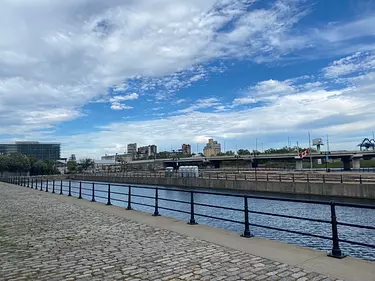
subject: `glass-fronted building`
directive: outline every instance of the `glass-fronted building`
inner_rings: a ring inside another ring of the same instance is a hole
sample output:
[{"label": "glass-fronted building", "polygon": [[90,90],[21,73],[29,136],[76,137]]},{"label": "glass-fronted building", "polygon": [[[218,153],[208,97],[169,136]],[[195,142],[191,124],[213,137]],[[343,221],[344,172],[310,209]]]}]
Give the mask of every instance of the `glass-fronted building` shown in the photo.
[{"label": "glass-fronted building", "polygon": [[12,144],[0,144],[0,154],[8,154],[18,152],[23,154],[29,157],[34,157],[40,160],[50,160],[54,161],[60,159],[60,153],[61,143],[51,143],[29,142],[17,142]]}]

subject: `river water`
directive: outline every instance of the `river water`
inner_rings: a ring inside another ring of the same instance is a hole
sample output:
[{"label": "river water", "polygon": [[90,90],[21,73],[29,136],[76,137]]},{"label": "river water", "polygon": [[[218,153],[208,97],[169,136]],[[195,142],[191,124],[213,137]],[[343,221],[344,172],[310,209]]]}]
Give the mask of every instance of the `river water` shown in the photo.
[{"label": "river water", "polygon": [[[301,203],[248,198],[249,210],[318,219],[329,220],[331,215],[329,205]],[[326,223],[314,222],[249,213],[249,223],[305,232],[313,234],[331,237],[331,225]],[[331,250],[332,242],[328,240],[296,234],[250,226],[251,233],[256,236],[326,251]],[[337,220],[341,222],[371,226],[375,226],[375,210],[336,206]],[[240,209],[244,209],[244,198],[203,194],[194,194],[195,203],[200,203]],[[338,225],[338,231],[340,239],[350,240],[375,245],[375,230],[369,230]],[[244,222],[244,212],[227,210],[201,206],[195,206],[196,213]],[[375,249],[341,242],[340,247],[345,254],[367,260],[375,260]],[[196,216],[195,219],[197,223],[241,233],[244,231],[244,224],[223,221],[215,219]],[[159,190],[159,199],[166,198],[189,202],[191,195],[187,192],[180,192],[169,190]],[[132,196],[132,208],[136,210],[153,213],[155,208],[134,204],[139,203],[154,205],[155,199],[141,198]],[[95,200],[101,202],[107,203],[107,183],[95,183]],[[190,205],[188,204],[159,200],[159,207],[173,208],[190,212]],[[159,213],[164,216],[189,221],[190,215],[166,210],[160,208]],[[143,189],[132,184],[132,195],[155,196],[155,190]],[[127,195],[111,193],[112,205],[126,207],[127,203],[114,200],[117,199],[127,201]],[[91,200],[91,192],[92,184],[82,182],[83,198]],[[128,193],[128,186],[117,186],[111,183],[111,192]],[[72,181],[72,195],[78,197],[79,182]],[[68,182],[63,182],[63,193],[68,194]],[[211,192],[224,192],[217,190],[199,190]],[[246,194],[244,193],[230,192],[233,194]],[[184,190],[177,187],[173,189]],[[286,197],[284,194],[279,196]]]}]

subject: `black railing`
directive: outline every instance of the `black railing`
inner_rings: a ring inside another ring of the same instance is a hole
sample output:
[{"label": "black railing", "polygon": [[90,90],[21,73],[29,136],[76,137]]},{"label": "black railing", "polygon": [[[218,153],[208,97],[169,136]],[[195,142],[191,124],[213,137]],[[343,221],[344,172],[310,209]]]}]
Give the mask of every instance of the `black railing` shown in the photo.
[{"label": "black railing", "polygon": [[365,184],[375,184],[375,174],[371,173],[357,174],[359,173],[340,173],[312,172],[308,171],[304,172],[286,172],[278,171],[280,172],[259,171],[255,169],[250,170],[237,172],[237,171],[229,172],[231,171],[200,171],[198,175],[183,174],[178,172],[169,173],[163,172],[137,172],[115,173],[93,173],[79,174],[76,176],[85,177],[92,177],[92,176],[108,178],[109,182],[111,178],[195,178],[215,180],[255,181],[256,182],[285,182],[289,183],[294,182],[329,183]]},{"label": "black railing", "polygon": [[[112,201],[117,202],[126,203],[126,210],[132,210],[134,205],[150,207],[154,209],[153,216],[160,216],[159,210],[165,210],[187,214],[191,217],[187,223],[193,225],[197,224],[196,217],[202,217],[234,223],[245,226],[242,236],[248,238],[253,236],[250,226],[307,236],[332,241],[332,248],[328,255],[332,257],[339,258],[345,257],[340,247],[340,242],[371,248],[375,250],[375,244],[373,244],[339,238],[338,225],[369,230],[375,230],[375,226],[363,225],[337,221],[336,210],[336,206],[375,210],[375,206],[371,205],[339,202],[275,197],[250,195],[244,195],[214,192],[155,187],[149,186],[131,186],[131,185],[100,183],[80,181],[78,186],[71,184],[78,182],[69,180],[68,182],[60,180],[60,194],[75,195],[81,200],[83,194],[87,198],[91,198],[91,202],[96,202],[95,198],[99,198],[103,200],[107,200],[107,205],[111,205]],[[248,199],[259,199],[286,202],[294,202],[330,206],[330,219],[320,219],[266,212],[266,211],[249,210]],[[253,223],[248,217],[251,213],[274,217],[286,218],[325,224],[330,225],[331,231],[331,236],[320,235],[289,229]],[[243,198],[243,208],[236,208],[195,202],[195,195],[199,194]],[[200,206],[217,209],[240,212],[243,214],[243,220],[236,220],[195,212],[195,206]],[[36,189],[45,187],[47,193],[50,182],[32,178],[16,177],[3,179],[1,181]],[[168,191],[172,191],[189,194],[190,200],[188,201],[159,197],[159,190]],[[189,211],[173,208],[173,205],[167,207],[159,205],[159,201],[163,201],[173,203],[185,204],[191,207]],[[155,191],[153,196],[149,196],[132,193],[132,188],[151,190]],[[142,202],[134,201],[135,198],[153,199],[155,204],[149,204]],[[126,188],[127,192],[110,191],[113,186]],[[95,189],[96,186],[107,186],[107,190]],[[91,185],[91,188],[83,187],[82,183]],[[51,184],[55,187],[55,179]],[[111,195],[118,195],[117,197]]]}]

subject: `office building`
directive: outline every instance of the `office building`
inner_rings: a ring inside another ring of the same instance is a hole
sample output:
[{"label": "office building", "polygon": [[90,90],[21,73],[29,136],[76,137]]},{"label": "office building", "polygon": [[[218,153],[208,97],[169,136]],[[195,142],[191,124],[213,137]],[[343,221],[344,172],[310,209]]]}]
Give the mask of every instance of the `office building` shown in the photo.
[{"label": "office building", "polygon": [[130,143],[132,144],[128,144],[127,147],[127,154],[135,155],[137,152],[137,143]]},{"label": "office building", "polygon": [[204,156],[209,157],[213,156],[217,156],[221,151],[221,146],[219,142],[212,140],[214,139],[209,139],[208,143],[206,145],[203,150],[203,152]]},{"label": "office building", "polygon": [[33,142],[23,141],[21,142],[16,142],[13,144],[0,144],[0,154],[9,154],[18,152],[23,154],[29,157],[34,157],[40,160],[49,160],[54,161],[60,159],[60,151],[61,143],[42,143],[34,141]]},{"label": "office building", "polygon": [[190,144],[182,144],[182,147],[181,152],[186,155],[191,154],[191,148]]}]

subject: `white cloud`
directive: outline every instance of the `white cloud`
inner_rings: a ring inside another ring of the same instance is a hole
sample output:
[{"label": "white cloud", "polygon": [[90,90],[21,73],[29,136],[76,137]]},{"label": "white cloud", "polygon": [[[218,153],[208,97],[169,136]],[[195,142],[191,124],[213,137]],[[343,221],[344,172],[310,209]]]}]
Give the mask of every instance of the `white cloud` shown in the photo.
[{"label": "white cloud", "polygon": [[375,52],[358,52],[354,54],[333,62],[331,65],[323,69],[324,75],[328,78],[335,78],[348,75],[355,74],[358,72],[362,72],[366,71],[367,72],[375,69]]},{"label": "white cloud", "polygon": [[[143,88],[160,98],[167,97],[182,88],[207,78],[211,72],[220,72],[223,67],[210,68],[205,65],[215,59],[224,59],[236,57],[246,57],[250,59],[256,59],[255,55],[276,58],[288,51],[298,47],[304,43],[291,44],[289,32],[300,17],[297,1],[277,0],[275,5],[260,9],[251,9],[252,1],[234,0],[194,0],[190,1],[174,0],[152,1],[147,0],[129,1],[110,0],[106,1],[71,0],[61,1],[31,0],[2,0],[0,14],[0,104],[4,108],[8,126],[19,126],[19,133],[45,126],[54,126],[60,122],[71,120],[83,114],[82,107],[94,100],[105,100],[108,87],[114,87],[115,94],[127,91],[131,88]],[[56,118],[45,119],[34,112],[70,112],[69,116],[62,114],[55,114]],[[33,118],[34,127],[24,126]],[[128,85],[135,79],[137,85]],[[156,90],[162,84],[161,91]],[[122,107],[115,104],[115,108]]]},{"label": "white cloud", "polygon": [[240,105],[253,104],[257,102],[257,100],[251,97],[245,97],[241,98],[235,98],[233,101],[233,105],[235,106]]},{"label": "white cloud", "polygon": [[118,102],[113,102],[111,106],[111,109],[114,110],[124,110],[133,109],[133,107],[125,105],[126,104],[122,104]]},{"label": "white cloud", "polygon": [[216,98],[209,98],[205,99],[200,99],[196,101],[196,103],[184,109],[176,111],[178,112],[176,113],[187,113],[195,111],[199,109],[204,109],[209,108],[220,105],[219,100]]}]

